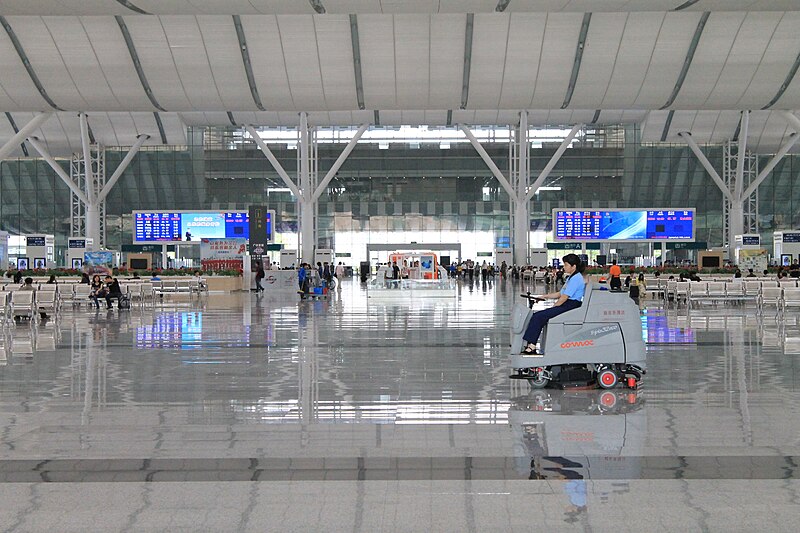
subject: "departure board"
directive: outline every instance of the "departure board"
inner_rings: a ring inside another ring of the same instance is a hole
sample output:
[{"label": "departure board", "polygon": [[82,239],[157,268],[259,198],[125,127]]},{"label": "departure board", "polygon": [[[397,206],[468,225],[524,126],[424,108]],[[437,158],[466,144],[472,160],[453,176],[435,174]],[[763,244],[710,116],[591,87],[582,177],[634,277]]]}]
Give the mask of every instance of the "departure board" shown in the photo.
[{"label": "departure board", "polygon": [[181,217],[180,213],[172,212],[152,212],[150,213],[135,213],[134,218],[134,242],[175,241],[181,240],[180,232],[181,228]]},{"label": "departure board", "polygon": [[199,243],[202,239],[225,238],[249,238],[249,217],[247,211],[229,212],[164,211],[144,212],[134,211],[134,229],[133,240],[134,244],[173,242],[194,242]]},{"label": "departure board", "polygon": [[694,222],[695,214],[694,209],[628,210],[567,210],[555,209],[553,213],[554,240],[601,241],[693,241],[695,236]]}]

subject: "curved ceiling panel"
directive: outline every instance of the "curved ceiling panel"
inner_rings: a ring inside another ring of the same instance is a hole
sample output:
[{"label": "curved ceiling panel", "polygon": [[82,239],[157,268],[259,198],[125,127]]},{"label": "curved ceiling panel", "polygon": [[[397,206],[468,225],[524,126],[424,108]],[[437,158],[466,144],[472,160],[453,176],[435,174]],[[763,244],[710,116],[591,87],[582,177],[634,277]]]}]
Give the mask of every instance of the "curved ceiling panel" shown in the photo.
[{"label": "curved ceiling panel", "polygon": [[179,73],[173,49],[171,47],[165,24],[170,18],[163,19],[154,17],[132,16],[123,18],[130,35],[143,71],[157,101],[164,110],[171,111],[191,110],[199,108],[199,102],[195,102],[190,99],[187,87],[191,80],[183,80]]},{"label": "curved ceiling panel", "polygon": [[203,46],[211,72],[212,80],[222,102],[222,109],[257,109],[250,92],[234,25],[230,17],[208,16],[200,16],[195,19],[199,28]]},{"label": "curved ceiling panel", "polygon": [[[575,55],[575,49],[580,33],[583,17],[583,13],[550,13],[547,17],[536,79],[532,99],[528,107],[535,108],[559,108],[563,102],[568,87]],[[574,107],[581,107],[580,102],[574,102]]]},{"label": "curved ceiling panel", "polygon": [[[233,16],[45,17],[9,17],[5,19],[18,38],[18,50],[5,32],[0,32],[0,111],[39,111],[50,107],[32,81],[32,71],[55,106],[70,111],[224,111],[256,109],[243,62]],[[701,12],[602,13],[594,15],[585,39],[580,67],[568,107],[576,109],[658,109],[675,97],[670,109],[759,109],[773,102],[773,109],[800,108],[800,78],[795,75],[800,55],[800,13],[711,13],[700,32]],[[466,15],[359,15],[357,20],[365,110],[459,109],[463,95],[469,94],[468,109],[560,108],[567,97],[584,15],[576,13],[478,15],[474,17],[469,77],[464,78]],[[350,17],[342,15],[255,15],[240,18],[259,100],[266,111],[345,111],[358,108]],[[128,45],[136,52],[138,72]],[[22,56],[30,62],[30,72],[23,66]],[[693,54],[691,42],[701,33]]]}]

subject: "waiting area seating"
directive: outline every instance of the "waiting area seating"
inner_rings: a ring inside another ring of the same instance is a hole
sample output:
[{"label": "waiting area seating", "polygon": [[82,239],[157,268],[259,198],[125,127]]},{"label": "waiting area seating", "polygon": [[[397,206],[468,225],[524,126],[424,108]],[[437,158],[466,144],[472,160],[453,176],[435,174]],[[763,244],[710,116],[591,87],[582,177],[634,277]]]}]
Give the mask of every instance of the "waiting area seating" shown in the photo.
[{"label": "waiting area seating", "polygon": [[721,302],[725,304],[743,305],[749,303],[754,303],[760,312],[764,307],[774,306],[782,311],[790,307],[796,306],[800,307],[800,301],[796,302],[800,289],[798,280],[792,279],[777,280],[768,278],[741,278],[735,279],[728,277],[694,282],[686,281],[652,279],[646,281],[648,294],[661,294],[666,306],[673,302],[677,305],[684,303],[690,308],[694,305],[712,304],[716,305]]},{"label": "waiting area seating", "polygon": [[190,295],[200,294],[207,291],[196,277],[188,279],[168,279],[157,281],[152,281],[152,286],[154,294],[162,298],[168,294],[183,294]]}]

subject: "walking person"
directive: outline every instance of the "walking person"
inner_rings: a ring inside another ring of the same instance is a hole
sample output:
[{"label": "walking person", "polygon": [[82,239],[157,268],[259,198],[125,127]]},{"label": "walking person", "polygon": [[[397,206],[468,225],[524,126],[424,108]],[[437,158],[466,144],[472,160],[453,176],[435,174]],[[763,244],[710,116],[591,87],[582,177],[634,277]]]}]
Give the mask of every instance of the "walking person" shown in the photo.
[{"label": "walking person", "polygon": [[256,284],[256,288],[257,294],[264,291],[263,285],[262,287],[261,282],[265,276],[265,271],[261,261],[257,261],[256,266],[256,274],[255,278]]},{"label": "walking person", "polygon": [[342,281],[345,275],[345,268],[341,261],[339,262],[335,269],[335,275],[337,279],[337,290],[341,292],[342,286]]},{"label": "walking person", "polygon": [[330,287],[332,279],[334,274],[334,270],[333,265],[329,265],[328,262],[325,262],[323,268],[323,278],[326,282],[328,287]]}]

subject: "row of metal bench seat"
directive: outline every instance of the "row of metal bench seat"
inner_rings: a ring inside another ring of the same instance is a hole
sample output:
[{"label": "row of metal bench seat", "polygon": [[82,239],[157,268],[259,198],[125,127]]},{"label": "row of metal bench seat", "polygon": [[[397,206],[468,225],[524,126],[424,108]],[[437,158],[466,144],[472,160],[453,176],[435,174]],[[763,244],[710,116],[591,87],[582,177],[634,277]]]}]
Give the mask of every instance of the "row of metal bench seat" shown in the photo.
[{"label": "row of metal bench seat", "polygon": [[57,291],[48,291],[17,290],[13,291],[7,291],[0,293],[0,310],[3,320],[7,318],[23,318],[36,319],[39,313],[54,314],[58,311],[60,304]]},{"label": "row of metal bench seat", "polygon": [[754,280],[725,282],[720,281],[680,282],[668,281],[664,289],[664,300],[686,301],[689,308],[694,303],[716,303],[720,301],[726,302],[743,303],[749,301],[755,302],[760,311],[765,305],[774,305],[784,311],[787,307],[800,306],[800,289],[794,283],[780,283],[774,280],[760,281]]}]

